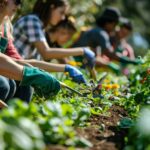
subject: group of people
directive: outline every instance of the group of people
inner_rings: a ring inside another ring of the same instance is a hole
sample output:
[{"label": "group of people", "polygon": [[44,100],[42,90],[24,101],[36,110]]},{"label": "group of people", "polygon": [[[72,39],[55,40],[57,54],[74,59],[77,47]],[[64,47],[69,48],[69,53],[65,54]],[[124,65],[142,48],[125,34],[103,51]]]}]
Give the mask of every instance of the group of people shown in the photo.
[{"label": "group of people", "polygon": [[[96,65],[109,65],[112,59],[125,63],[139,64],[138,59],[135,59],[131,48],[131,54],[128,50],[130,46],[125,41],[121,34],[121,28],[123,31],[126,29],[132,30],[130,23],[120,25],[120,29],[114,36],[112,32],[119,21],[120,15],[118,11],[114,8],[106,8],[96,21],[97,27],[83,32],[78,32],[74,24],[71,23],[67,16],[68,10],[68,4],[67,0],[37,0],[33,8],[32,13],[23,16],[16,21],[12,28],[11,19],[16,12],[19,6],[21,6],[22,0],[0,0],[0,72],[0,99],[6,102],[14,97],[20,98],[20,99],[29,103],[32,97],[33,92],[33,88],[36,93],[43,97],[47,98],[58,93],[61,87],[61,83],[54,77],[49,72],[68,72],[74,82],[86,84],[86,80],[80,70],[68,64],[64,58],[68,58],[72,55],[75,60],[81,62],[83,69],[87,67],[91,69]],[[48,62],[53,59],[63,60],[64,64],[56,64]],[[97,48],[101,47],[101,54],[97,55]]]},{"label": "group of people", "polygon": [[[116,72],[122,69],[117,66],[118,65],[111,62],[114,61],[123,62],[123,64],[136,64],[140,63],[138,59],[135,59],[134,52],[134,51],[131,46],[127,43],[127,39],[130,34],[132,33],[133,27],[131,22],[129,19],[121,17],[119,11],[115,8],[110,7],[105,9],[103,13],[97,18],[95,23],[96,27],[87,30],[78,30],[75,26],[75,21],[70,17],[67,18],[58,23],[57,25],[52,28],[49,29],[46,33],[47,40],[49,45],[52,47],[63,47],[67,48],[72,47],[76,47],[89,46],[95,54],[96,56],[96,66],[101,67],[109,67],[113,69]],[[77,61],[81,61],[82,57],[75,57],[76,62]],[[63,58],[62,62],[69,62],[69,60]]]}]

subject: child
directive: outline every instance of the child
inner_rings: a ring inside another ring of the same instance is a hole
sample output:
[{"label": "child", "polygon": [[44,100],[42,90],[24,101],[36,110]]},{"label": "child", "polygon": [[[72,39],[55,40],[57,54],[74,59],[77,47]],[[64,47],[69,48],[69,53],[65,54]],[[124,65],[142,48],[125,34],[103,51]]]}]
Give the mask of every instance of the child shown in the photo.
[{"label": "child", "polygon": [[131,59],[135,59],[134,51],[133,49],[127,41],[128,35],[129,37],[132,32],[133,28],[131,21],[126,18],[125,18],[121,20],[117,29],[116,30],[115,35],[112,36],[111,39],[112,44],[115,50],[117,47],[121,47],[122,49],[122,51],[117,51],[121,53],[122,53],[123,56],[126,56],[130,58]]}]

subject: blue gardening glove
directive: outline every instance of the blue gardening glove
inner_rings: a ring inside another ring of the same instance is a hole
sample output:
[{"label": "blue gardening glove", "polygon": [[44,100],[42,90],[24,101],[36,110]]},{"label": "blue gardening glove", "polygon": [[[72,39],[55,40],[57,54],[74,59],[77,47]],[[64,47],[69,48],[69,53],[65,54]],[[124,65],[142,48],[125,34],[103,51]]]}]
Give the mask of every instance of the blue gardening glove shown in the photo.
[{"label": "blue gardening glove", "polygon": [[85,60],[84,58],[83,62],[85,65],[86,66],[91,67],[89,68],[93,68],[95,64],[95,53],[91,50],[88,48],[83,48],[84,52],[84,56]]},{"label": "blue gardening glove", "polygon": [[49,98],[49,97],[57,94],[60,89],[60,85],[59,81],[47,72],[44,71],[34,67],[30,67],[24,66],[23,74],[23,78],[21,84],[22,86],[26,86],[30,85],[34,87],[36,93],[41,97]]},{"label": "blue gardening glove", "polygon": [[66,65],[65,68],[65,72],[68,72],[70,76],[71,78],[72,76],[73,81],[79,83],[86,83],[86,82],[85,78],[84,78],[82,73],[76,68],[70,65]]}]

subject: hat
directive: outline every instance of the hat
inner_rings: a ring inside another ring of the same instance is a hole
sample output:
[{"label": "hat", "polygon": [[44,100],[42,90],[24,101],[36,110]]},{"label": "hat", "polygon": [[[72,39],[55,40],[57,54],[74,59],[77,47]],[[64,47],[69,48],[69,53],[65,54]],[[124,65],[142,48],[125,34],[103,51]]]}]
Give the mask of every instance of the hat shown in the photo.
[{"label": "hat", "polygon": [[119,21],[119,25],[122,27],[128,28],[127,29],[132,31],[133,30],[133,26],[131,21],[129,19],[125,18],[121,18]]},{"label": "hat", "polygon": [[107,7],[102,13],[100,17],[100,18],[107,19],[111,21],[113,21],[118,22],[121,16],[121,15],[120,11],[116,8],[112,7]]}]

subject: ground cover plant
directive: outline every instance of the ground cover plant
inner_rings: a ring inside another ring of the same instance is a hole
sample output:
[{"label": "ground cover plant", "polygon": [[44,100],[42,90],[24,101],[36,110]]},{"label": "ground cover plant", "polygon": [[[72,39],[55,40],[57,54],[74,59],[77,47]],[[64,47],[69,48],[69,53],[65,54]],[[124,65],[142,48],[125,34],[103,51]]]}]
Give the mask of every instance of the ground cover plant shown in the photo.
[{"label": "ground cover plant", "polygon": [[68,149],[72,150],[77,149],[104,150],[102,149],[113,150],[123,149],[128,150],[141,150],[145,149],[149,150],[150,146],[150,133],[149,122],[150,106],[149,108],[150,100],[150,52],[143,59],[144,63],[135,67],[129,65],[130,73],[128,76],[120,75],[118,76],[111,72],[100,71],[97,75],[98,81],[93,81],[85,71],[85,75],[88,81],[88,85],[79,85],[71,81],[66,77],[61,74],[56,77],[65,82],[70,87],[80,92],[82,96],[69,90],[64,88],[57,96],[50,99],[39,98],[37,95],[34,95],[32,102],[28,105],[19,100],[12,100],[9,105],[9,107],[1,110],[0,115],[0,150],[39,150],[50,149],[48,150]]}]

